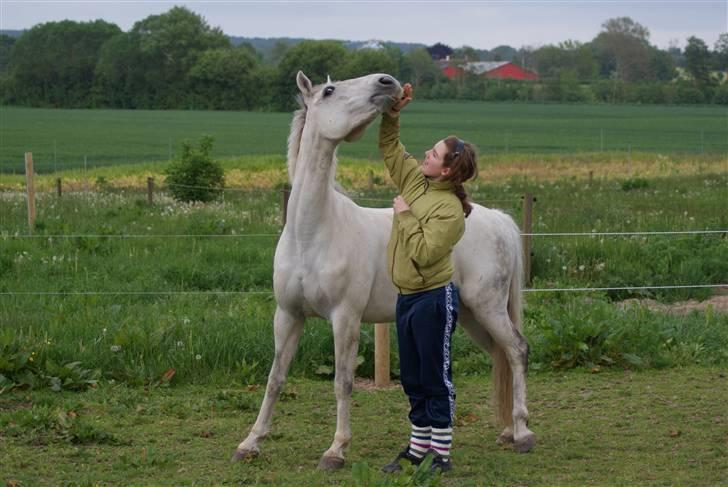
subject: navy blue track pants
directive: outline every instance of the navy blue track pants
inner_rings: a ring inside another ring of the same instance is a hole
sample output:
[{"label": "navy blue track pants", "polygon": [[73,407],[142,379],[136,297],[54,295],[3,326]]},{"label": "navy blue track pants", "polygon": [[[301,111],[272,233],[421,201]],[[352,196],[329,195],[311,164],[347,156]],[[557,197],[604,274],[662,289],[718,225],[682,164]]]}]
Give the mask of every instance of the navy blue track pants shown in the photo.
[{"label": "navy blue track pants", "polygon": [[396,308],[397,331],[400,363],[400,379],[411,406],[409,417],[412,424],[419,427],[431,426],[438,428],[446,428],[452,426],[455,402],[455,391],[452,381],[450,350],[451,336],[455,329],[459,307],[459,294],[457,288],[451,283],[443,287],[410,295],[399,295]]}]

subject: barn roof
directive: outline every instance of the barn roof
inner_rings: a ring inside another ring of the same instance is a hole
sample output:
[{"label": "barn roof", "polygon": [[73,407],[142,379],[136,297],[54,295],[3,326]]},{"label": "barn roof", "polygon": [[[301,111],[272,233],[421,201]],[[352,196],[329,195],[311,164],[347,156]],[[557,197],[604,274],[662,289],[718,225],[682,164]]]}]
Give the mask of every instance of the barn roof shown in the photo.
[{"label": "barn roof", "polygon": [[508,61],[496,61],[494,62],[470,62],[465,65],[465,69],[477,75],[489,72],[502,66],[511,63]]}]

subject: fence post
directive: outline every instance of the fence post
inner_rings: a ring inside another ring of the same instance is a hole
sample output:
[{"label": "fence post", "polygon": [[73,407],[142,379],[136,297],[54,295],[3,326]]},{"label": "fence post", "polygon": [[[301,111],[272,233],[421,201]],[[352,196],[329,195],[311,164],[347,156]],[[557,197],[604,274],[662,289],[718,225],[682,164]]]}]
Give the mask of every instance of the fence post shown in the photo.
[{"label": "fence post", "polygon": [[390,352],[389,323],[376,323],[375,326],[375,387],[387,387],[390,383]]},{"label": "fence post", "polygon": [[25,152],[25,159],[26,184],[27,196],[28,220],[29,230],[29,234],[33,234],[36,213],[35,206],[35,194],[33,174],[33,158],[31,152]]},{"label": "fence post", "polygon": [[59,199],[62,195],[62,183],[61,178],[57,178],[56,181],[56,185],[57,197],[59,197]]},{"label": "fence post", "polygon": [[525,193],[523,197],[523,220],[522,231],[524,235],[522,237],[523,246],[524,274],[525,284],[529,285],[531,281],[531,235],[532,231],[533,203],[535,200],[531,193]]},{"label": "fence post", "polygon": [[153,204],[154,178],[152,177],[148,177],[147,180],[147,196],[148,204],[151,205]]},{"label": "fence post", "polygon": [[287,211],[289,199],[290,197],[291,187],[287,182],[282,189],[282,218],[283,226],[285,226],[287,219]]}]

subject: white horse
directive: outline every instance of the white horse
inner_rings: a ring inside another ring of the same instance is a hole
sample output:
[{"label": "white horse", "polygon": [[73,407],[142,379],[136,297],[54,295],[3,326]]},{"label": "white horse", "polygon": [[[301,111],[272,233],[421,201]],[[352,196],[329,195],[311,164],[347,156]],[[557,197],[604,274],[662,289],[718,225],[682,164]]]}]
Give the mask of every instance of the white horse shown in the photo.
[{"label": "white horse", "polygon": [[[249,434],[236,450],[233,460],[259,455],[259,441],[269,433],[274,405],[281,391],[307,317],[321,317],[332,322],[335,347],[335,392],[337,403],[337,425],[333,442],[320,459],[319,468],[329,470],[344,466],[344,454],[351,441],[350,407],[361,322],[392,322],[395,317],[396,290],[386,270],[386,247],[392,223],[392,209],[362,208],[335,189],[336,149],[340,142],[357,140],[377,116],[389,108],[402,89],[398,81],[386,74],[375,74],[350,80],[313,86],[303,72],[296,75],[302,108],[294,114],[289,137],[287,163],[292,189],[287,211],[287,221],[277,246],[274,261],[274,291],[277,303],[274,319],[275,354],[259,415]],[[476,205],[466,221],[465,235],[454,249],[454,281],[461,291],[460,323],[474,341],[493,356],[494,397],[499,421],[505,428],[498,438],[498,442],[513,442],[515,451],[528,452],[535,443],[535,435],[527,428],[526,381],[528,346],[521,333],[522,250],[519,229],[510,217],[499,211]]]}]

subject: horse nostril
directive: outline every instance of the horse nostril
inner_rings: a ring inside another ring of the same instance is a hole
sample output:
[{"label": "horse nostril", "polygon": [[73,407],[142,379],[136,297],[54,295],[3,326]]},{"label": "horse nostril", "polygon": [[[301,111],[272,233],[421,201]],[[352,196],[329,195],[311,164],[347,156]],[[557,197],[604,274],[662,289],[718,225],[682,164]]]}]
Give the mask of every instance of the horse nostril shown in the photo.
[{"label": "horse nostril", "polygon": [[384,76],[379,79],[379,83],[380,83],[384,85],[393,85],[394,83],[394,79],[389,76]]}]

